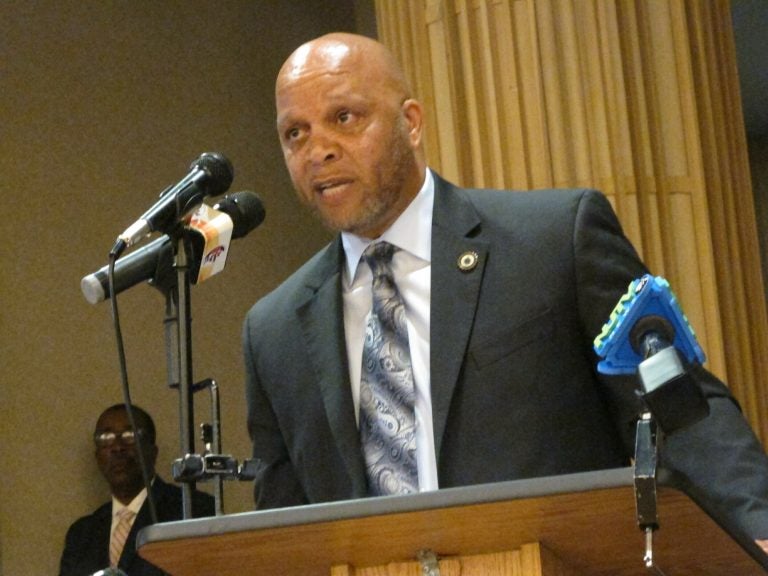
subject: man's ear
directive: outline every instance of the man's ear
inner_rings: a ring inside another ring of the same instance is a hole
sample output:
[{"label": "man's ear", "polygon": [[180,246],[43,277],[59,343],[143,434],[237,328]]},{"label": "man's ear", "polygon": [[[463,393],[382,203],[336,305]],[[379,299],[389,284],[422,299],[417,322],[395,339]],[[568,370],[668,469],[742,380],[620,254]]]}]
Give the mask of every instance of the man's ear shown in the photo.
[{"label": "man's ear", "polygon": [[423,108],[420,102],[415,99],[409,98],[404,101],[401,107],[402,112],[407,124],[409,137],[412,146],[415,150],[420,147],[422,140],[423,116]]},{"label": "man's ear", "polygon": [[148,460],[147,464],[151,466],[154,471],[154,467],[155,468],[158,455],[159,451],[158,446],[154,444],[146,448],[146,453]]}]

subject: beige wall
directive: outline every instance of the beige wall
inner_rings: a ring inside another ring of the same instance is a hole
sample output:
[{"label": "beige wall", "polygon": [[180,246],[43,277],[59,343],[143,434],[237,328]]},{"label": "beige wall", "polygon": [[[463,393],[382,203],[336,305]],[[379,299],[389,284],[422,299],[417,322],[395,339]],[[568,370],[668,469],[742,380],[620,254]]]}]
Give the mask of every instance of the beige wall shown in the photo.
[{"label": "beige wall", "polygon": [[[109,494],[94,465],[90,434],[101,408],[122,400],[115,340],[108,303],[89,305],[80,292],[80,277],[104,265],[116,235],[152,204],[161,190],[186,174],[189,164],[205,151],[218,150],[229,156],[236,170],[231,191],[250,189],[261,194],[268,214],[263,226],[232,245],[226,271],[192,290],[195,378],[216,377],[222,390],[224,448],[240,460],[251,452],[245,428],[240,335],[242,318],[251,304],[281,281],[331,236],[301,210],[291,191],[274,131],[272,82],[282,60],[301,42],[329,29],[372,29],[369,21],[357,25],[354,18],[373,14],[364,2],[269,1],[183,2],[80,2],[39,1],[0,3],[0,186],[3,202],[0,292],[0,434],[3,440],[0,491],[0,573],[12,576],[55,574],[67,525],[105,500]],[[179,455],[177,393],[166,388],[162,294],[149,286],[137,286],[118,298],[133,400],[155,415],[160,436],[160,473],[169,479],[171,461]],[[226,512],[251,510],[251,485],[226,484]],[[208,396],[197,399],[197,422],[208,418]]]}]

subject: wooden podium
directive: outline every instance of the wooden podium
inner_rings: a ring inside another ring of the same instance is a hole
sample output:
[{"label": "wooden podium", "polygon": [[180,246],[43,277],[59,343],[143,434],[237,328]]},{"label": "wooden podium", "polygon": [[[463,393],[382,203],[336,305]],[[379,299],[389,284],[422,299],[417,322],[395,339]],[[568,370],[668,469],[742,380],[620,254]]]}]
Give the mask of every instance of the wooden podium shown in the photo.
[{"label": "wooden podium", "polygon": [[[440,576],[609,576],[649,574],[643,562],[645,547],[644,534],[637,528],[632,469],[620,469],[467,487],[401,497],[377,498],[237,514],[153,525],[141,531],[137,543],[140,555],[174,576],[223,576],[248,574],[274,576],[417,576],[430,573],[418,555],[426,550],[436,555]],[[654,533],[654,562],[668,576],[755,575],[768,573],[768,560],[751,541],[736,541],[686,496],[674,489],[661,487],[658,494],[660,529]]]}]

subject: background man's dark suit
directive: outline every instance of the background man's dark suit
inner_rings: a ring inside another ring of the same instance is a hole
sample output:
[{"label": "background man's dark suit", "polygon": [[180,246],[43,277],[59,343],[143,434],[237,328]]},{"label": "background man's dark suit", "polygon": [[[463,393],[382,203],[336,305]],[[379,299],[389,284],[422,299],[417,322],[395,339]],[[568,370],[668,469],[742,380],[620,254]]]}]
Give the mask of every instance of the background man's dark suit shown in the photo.
[{"label": "background man's dark suit", "polygon": [[[639,409],[634,379],[596,377],[592,342],[630,282],[647,271],[623,234],[607,199],[593,191],[508,192],[459,189],[437,177],[432,232],[431,311],[431,388],[439,484],[446,487],[626,466],[633,451],[634,422]],[[338,238],[250,310],[244,328],[249,426],[255,454],[266,465],[255,489],[258,507],[274,507],[366,496],[366,482],[351,394],[344,336],[340,275],[345,256]],[[739,519],[742,526],[768,534],[766,458],[726,388],[703,370],[697,373],[711,405],[712,416],[669,439],[663,460],[681,474],[694,498],[708,495]],[[460,271],[456,260],[467,250],[479,254],[479,265],[469,272]],[[747,510],[756,504],[764,511],[750,516]],[[737,481],[732,478],[734,468],[741,473]]]},{"label": "background man's dark suit", "polygon": [[[101,506],[92,513],[75,521],[67,532],[64,552],[61,559],[60,576],[85,576],[90,575],[109,566],[109,547],[112,505],[111,501]],[[138,531],[151,523],[148,502],[145,501],[132,527],[125,544],[118,567],[130,576],[160,576],[164,573],[138,556],[135,547]],[[165,522],[182,519],[182,495],[179,487],[165,483],[157,476],[152,487],[159,522]],[[210,496],[195,492],[193,507],[196,516],[212,516],[214,512],[214,502]]]}]

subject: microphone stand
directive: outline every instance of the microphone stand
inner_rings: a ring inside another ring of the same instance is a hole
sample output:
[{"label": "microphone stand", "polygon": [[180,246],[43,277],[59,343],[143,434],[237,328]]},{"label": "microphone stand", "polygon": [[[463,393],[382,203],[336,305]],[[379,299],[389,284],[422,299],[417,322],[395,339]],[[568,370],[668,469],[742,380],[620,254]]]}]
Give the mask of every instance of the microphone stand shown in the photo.
[{"label": "microphone stand", "polygon": [[[193,377],[192,370],[191,301],[189,256],[183,233],[171,238],[174,249],[174,264],[175,274],[166,274],[153,280],[152,284],[165,295],[166,302],[164,326],[166,353],[167,380],[168,386],[179,390],[179,427],[180,449],[182,455],[194,453],[195,438],[193,433],[194,407],[192,388]],[[182,485],[182,511],[184,519],[193,518],[192,497],[195,486],[194,481],[184,481]]]},{"label": "microphone stand", "polygon": [[642,390],[641,397],[645,406],[637,422],[634,467],[634,481],[637,521],[638,525],[645,535],[645,552],[644,561],[646,568],[658,576],[665,576],[653,559],[653,534],[659,527],[657,507],[657,470],[659,445],[664,436],[697,422],[709,414],[709,406],[701,390],[681,360],[677,350],[664,336],[654,331],[648,331],[641,339],[641,351],[644,359],[638,366],[638,377]]},{"label": "microphone stand", "polygon": [[659,576],[664,576],[664,572],[656,565],[653,554],[653,534],[659,527],[657,504],[657,475],[658,447],[656,423],[651,412],[647,410],[640,415],[636,425],[636,432],[635,453],[633,475],[637,521],[638,527],[643,531],[645,538],[645,552],[643,561],[646,568]]},{"label": "microphone stand", "polygon": [[[190,247],[186,237],[183,233],[173,238],[175,275],[161,269],[150,283],[164,293],[166,300],[166,315],[164,321],[168,386],[179,390],[179,425],[181,458],[176,459],[172,466],[173,479],[182,485],[183,520],[194,517],[192,496],[198,481],[214,480],[215,515],[223,514],[223,480],[232,479],[250,481],[255,478],[260,463],[252,459],[247,459],[240,463],[230,456],[221,453],[219,393],[217,383],[209,378],[197,384],[193,379],[191,314],[191,282]],[[194,413],[194,394],[207,388],[211,390],[212,415],[213,425],[203,425],[206,452],[203,456],[195,452]]]}]

